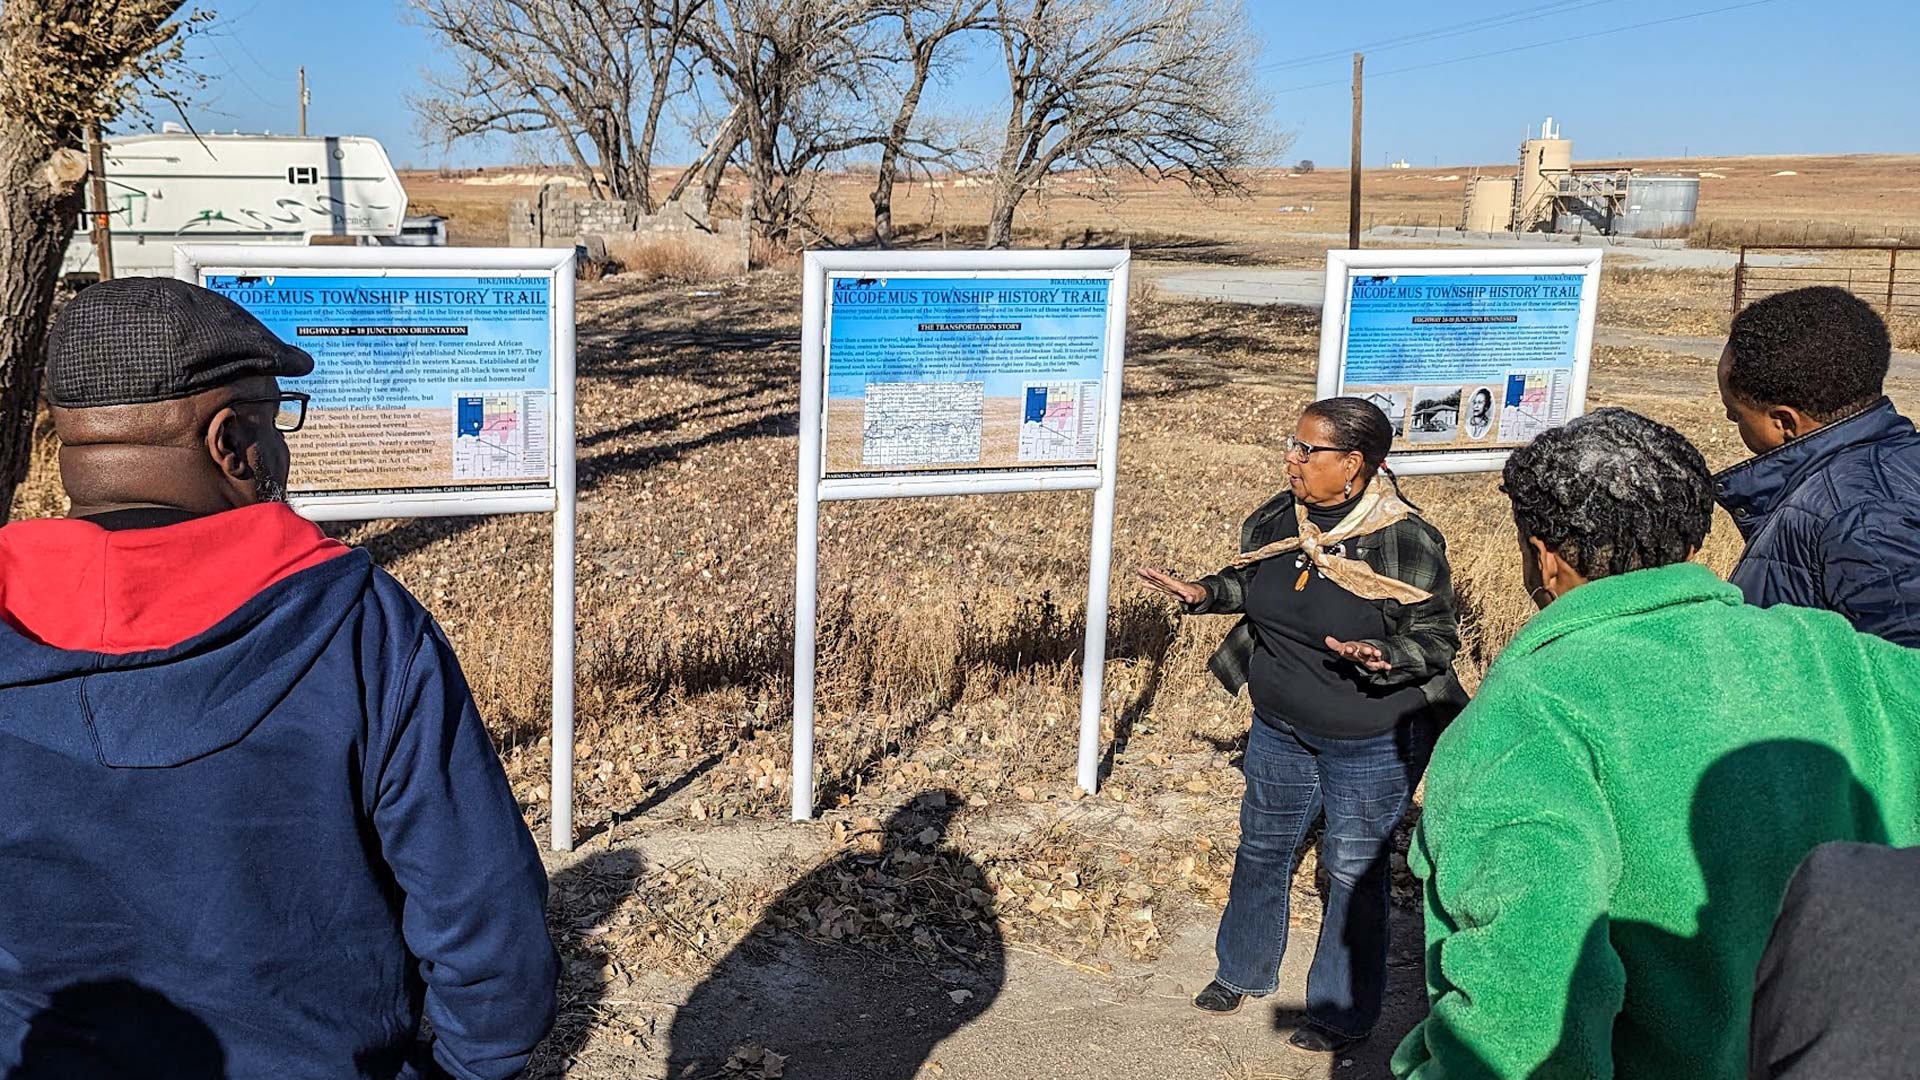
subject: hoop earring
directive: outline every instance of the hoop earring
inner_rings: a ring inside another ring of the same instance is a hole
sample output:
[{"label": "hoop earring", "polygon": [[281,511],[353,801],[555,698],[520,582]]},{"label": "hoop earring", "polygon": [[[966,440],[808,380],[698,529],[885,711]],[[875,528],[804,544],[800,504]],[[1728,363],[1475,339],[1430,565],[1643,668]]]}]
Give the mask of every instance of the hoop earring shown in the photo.
[{"label": "hoop earring", "polygon": [[[1543,609],[1556,599],[1557,595],[1545,586],[1534,586],[1529,592],[1529,597],[1539,607]],[[1547,597],[1547,601],[1541,601],[1538,596],[1543,592]]]}]

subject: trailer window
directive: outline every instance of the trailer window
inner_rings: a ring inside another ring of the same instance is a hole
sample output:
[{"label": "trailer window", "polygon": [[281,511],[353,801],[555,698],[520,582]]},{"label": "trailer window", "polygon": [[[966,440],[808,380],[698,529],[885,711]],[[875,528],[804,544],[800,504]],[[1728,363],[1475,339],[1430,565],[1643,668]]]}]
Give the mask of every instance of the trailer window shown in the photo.
[{"label": "trailer window", "polygon": [[316,166],[292,166],[287,169],[287,176],[289,184],[316,184],[318,180],[318,171]]}]

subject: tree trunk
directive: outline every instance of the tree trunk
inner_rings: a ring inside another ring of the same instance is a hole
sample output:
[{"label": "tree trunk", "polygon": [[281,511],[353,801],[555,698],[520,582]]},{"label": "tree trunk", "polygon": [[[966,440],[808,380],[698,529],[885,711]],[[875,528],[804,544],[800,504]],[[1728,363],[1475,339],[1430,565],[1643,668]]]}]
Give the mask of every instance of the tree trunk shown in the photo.
[{"label": "tree trunk", "polygon": [[996,188],[988,222],[987,247],[994,249],[1006,249],[1012,245],[1014,215],[1021,193],[1019,188],[1008,185],[1002,185]]},{"label": "tree trunk", "polygon": [[883,247],[893,247],[895,236],[892,217],[892,200],[899,157],[910,132],[915,114],[931,69],[932,51],[929,47],[916,57],[914,74],[897,113],[888,138],[883,147],[875,189],[870,195],[874,208],[874,225],[876,242]]},{"label": "tree trunk", "polygon": [[7,315],[0,319],[0,523],[10,519],[16,489],[25,479],[32,459],[33,433],[45,363],[45,338],[62,261],[82,209],[81,182],[85,175],[85,157],[75,149],[63,149],[49,157],[44,144],[8,117],[0,116],[0,311]]},{"label": "tree trunk", "polygon": [[749,166],[749,194],[745,219],[750,232],[749,241],[749,269],[758,269],[766,264],[774,242],[771,223],[773,194],[771,181],[758,160]]},{"label": "tree trunk", "polygon": [[892,216],[892,196],[895,183],[895,170],[897,166],[893,149],[890,144],[883,153],[879,175],[871,197],[874,207],[874,230],[876,243],[882,248],[892,248],[895,237]]}]

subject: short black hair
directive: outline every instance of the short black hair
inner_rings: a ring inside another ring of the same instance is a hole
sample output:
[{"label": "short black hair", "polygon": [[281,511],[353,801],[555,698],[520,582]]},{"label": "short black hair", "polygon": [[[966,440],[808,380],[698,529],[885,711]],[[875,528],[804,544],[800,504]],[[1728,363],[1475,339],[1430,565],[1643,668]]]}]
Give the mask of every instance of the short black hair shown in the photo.
[{"label": "short black hair", "polygon": [[1338,444],[1361,454],[1369,475],[1386,460],[1394,440],[1394,427],[1384,411],[1370,401],[1356,397],[1333,397],[1314,401],[1305,408],[1304,415],[1316,417],[1324,421],[1333,429]]},{"label": "short black hair", "polygon": [[1504,470],[1502,490],[1512,501],[1516,524],[1524,536],[1538,539],[1589,580],[1686,561],[1702,544],[1711,526],[1715,487],[1700,451],[1676,430],[1628,410],[1605,408],[1545,432],[1510,455]]},{"label": "short black hair", "polygon": [[1729,341],[1731,358],[1727,386],[1745,400],[1760,406],[1789,406],[1823,422],[1843,417],[1880,398],[1891,361],[1891,341],[1886,323],[1868,303],[1843,288],[1820,286],[1773,294],[1743,309],[1733,321]]}]

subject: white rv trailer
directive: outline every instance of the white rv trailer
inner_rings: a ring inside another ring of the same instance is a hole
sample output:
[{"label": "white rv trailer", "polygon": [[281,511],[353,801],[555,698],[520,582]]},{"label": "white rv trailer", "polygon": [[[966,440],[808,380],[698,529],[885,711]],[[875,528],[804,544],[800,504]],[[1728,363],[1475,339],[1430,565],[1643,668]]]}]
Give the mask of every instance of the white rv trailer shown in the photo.
[{"label": "white rv trailer", "polygon": [[[336,242],[369,243],[401,236],[408,197],[381,144],[375,138],[199,134],[169,130],[162,133],[113,138],[104,145],[106,194],[115,276],[172,276],[175,243],[258,243],[309,244],[322,237],[363,238]],[[97,269],[89,216],[84,218],[66,253],[64,272],[71,275],[95,274]]]}]

